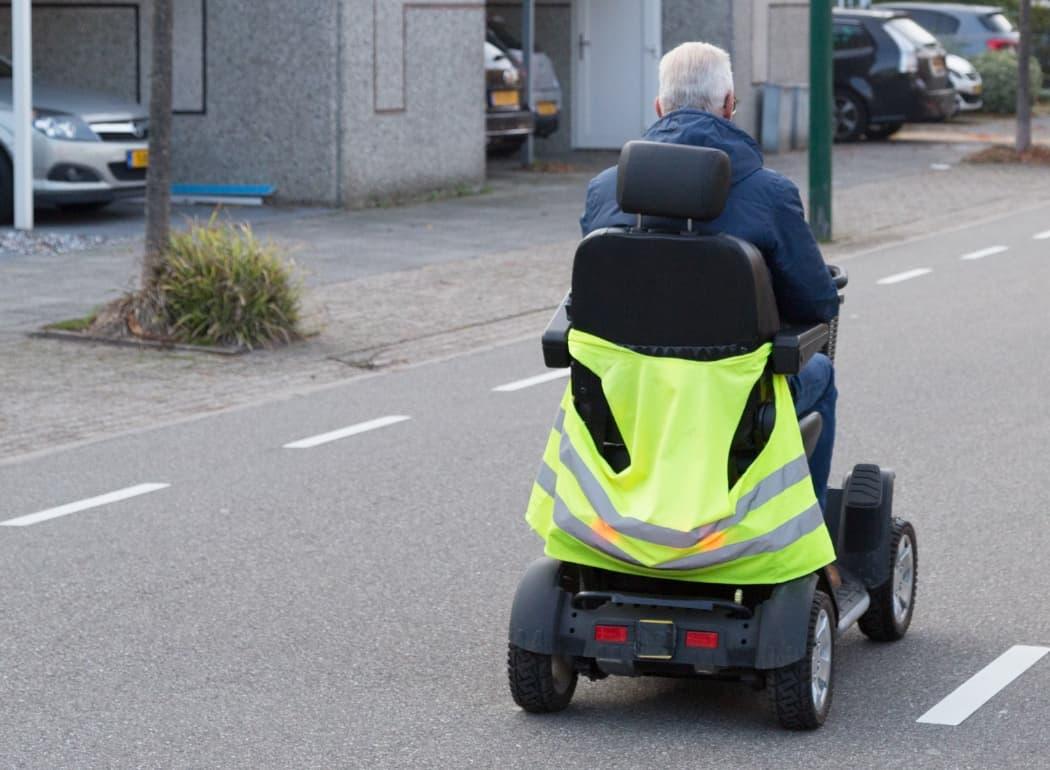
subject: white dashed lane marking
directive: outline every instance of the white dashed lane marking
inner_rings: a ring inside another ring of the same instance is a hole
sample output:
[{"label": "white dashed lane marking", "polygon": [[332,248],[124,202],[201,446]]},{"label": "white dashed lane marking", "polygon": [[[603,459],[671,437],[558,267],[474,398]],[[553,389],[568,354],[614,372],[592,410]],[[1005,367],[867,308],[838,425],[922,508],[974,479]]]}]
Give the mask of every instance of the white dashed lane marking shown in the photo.
[{"label": "white dashed lane marking", "polygon": [[494,392],[511,392],[548,382],[569,376],[570,370],[565,368],[498,386],[492,389]]},{"label": "white dashed lane marking", "polygon": [[52,508],[0,522],[0,526],[15,527],[23,527],[78,512],[102,506],[164,489],[171,485],[164,483],[144,483],[105,494]]},{"label": "white dashed lane marking", "polygon": [[1050,239],[1050,230],[1048,230],[1035,234],[1032,239],[1039,240],[1046,240]]},{"label": "white dashed lane marking", "polygon": [[960,257],[961,260],[975,260],[1001,253],[1007,251],[1010,247],[1003,245],[994,246],[972,252],[965,254]]},{"label": "white dashed lane marking", "polygon": [[960,686],[918,719],[919,723],[957,726],[1037,662],[1050,651],[1049,647],[1017,645],[1012,647]]},{"label": "white dashed lane marking", "polygon": [[887,285],[894,284],[916,278],[931,273],[933,269],[927,268],[917,268],[911,270],[891,275],[878,280],[876,284],[883,285]]},{"label": "white dashed lane marking", "polygon": [[291,443],[285,444],[282,448],[291,449],[304,449],[311,448],[355,435],[385,427],[411,419],[409,416],[399,415],[392,415],[353,425],[329,432],[302,439]]}]

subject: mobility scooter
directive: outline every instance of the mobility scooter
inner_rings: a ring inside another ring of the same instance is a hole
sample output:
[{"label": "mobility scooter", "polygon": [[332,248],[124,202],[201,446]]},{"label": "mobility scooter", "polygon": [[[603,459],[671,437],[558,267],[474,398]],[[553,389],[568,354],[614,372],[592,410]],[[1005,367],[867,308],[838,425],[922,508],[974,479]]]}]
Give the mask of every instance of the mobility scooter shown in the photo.
[{"label": "mobility scooter", "polygon": [[[821,432],[820,415],[796,416],[787,379],[819,351],[833,357],[838,322],[797,328],[781,324],[768,267],[755,246],[728,235],[697,232],[721,214],[730,190],[730,159],[719,150],[639,141],[625,145],[618,164],[617,197],[622,212],[636,216],[635,226],[601,229],[583,239],[575,254],[571,290],[541,339],[547,367],[570,367],[570,378],[530,499],[527,521],[546,540],[545,556],[530,564],[518,587],[511,612],[508,661],[510,687],[515,703],[528,712],[556,712],[568,707],[580,675],[596,681],[610,675],[731,678],[770,690],[777,719],[785,729],[814,729],[825,723],[832,701],[836,639],[855,623],[873,641],[897,641],[908,630],[914,609],[918,560],[913,526],[892,516],[894,472],[871,464],[855,465],[840,489],[829,489],[823,510],[816,499],[807,463]],[[829,267],[842,298],[846,272]]]}]

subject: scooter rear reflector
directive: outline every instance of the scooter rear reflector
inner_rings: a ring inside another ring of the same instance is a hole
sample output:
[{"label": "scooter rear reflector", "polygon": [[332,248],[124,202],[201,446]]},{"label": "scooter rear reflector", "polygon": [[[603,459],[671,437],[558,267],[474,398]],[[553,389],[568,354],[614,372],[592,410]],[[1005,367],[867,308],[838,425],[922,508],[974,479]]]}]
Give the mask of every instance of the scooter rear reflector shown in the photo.
[{"label": "scooter rear reflector", "polygon": [[596,625],[594,628],[594,639],[598,642],[618,644],[626,643],[628,639],[628,627],[616,625]]},{"label": "scooter rear reflector", "polygon": [[685,647],[691,648],[714,649],[718,647],[719,636],[717,632],[697,631],[686,631]]}]

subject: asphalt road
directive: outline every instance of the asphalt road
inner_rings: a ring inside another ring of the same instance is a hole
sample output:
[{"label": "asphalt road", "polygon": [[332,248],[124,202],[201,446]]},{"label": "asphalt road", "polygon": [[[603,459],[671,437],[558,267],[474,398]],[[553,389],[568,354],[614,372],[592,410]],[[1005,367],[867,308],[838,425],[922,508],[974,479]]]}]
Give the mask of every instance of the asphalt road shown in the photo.
[{"label": "asphalt road", "polygon": [[[513,587],[542,546],[523,521],[524,504],[564,379],[503,393],[491,388],[543,372],[537,338],[171,426],[0,465],[0,522],[150,482],[169,487],[0,532],[0,766],[701,767],[1046,768],[1050,709],[1050,656],[1043,658],[956,728],[916,723],[923,713],[1013,645],[1050,645],[1050,595],[1046,573],[1050,493],[1046,478],[1050,328],[1050,236],[1050,207],[1045,207],[857,256],[845,262],[851,278],[841,329],[838,374],[841,393],[836,476],[855,462],[878,462],[898,470],[897,507],[918,529],[921,586],[914,624],[904,641],[878,646],[853,629],[839,642],[835,702],[829,724],[814,734],[790,734],[777,728],[764,694],[736,684],[644,679],[581,683],[570,710],[547,718],[525,715],[510,700],[504,673],[506,626]],[[298,450],[285,444],[386,416],[412,418]],[[922,268],[932,271],[887,284],[878,281]],[[1008,249],[976,259],[960,258],[995,245]]]}]

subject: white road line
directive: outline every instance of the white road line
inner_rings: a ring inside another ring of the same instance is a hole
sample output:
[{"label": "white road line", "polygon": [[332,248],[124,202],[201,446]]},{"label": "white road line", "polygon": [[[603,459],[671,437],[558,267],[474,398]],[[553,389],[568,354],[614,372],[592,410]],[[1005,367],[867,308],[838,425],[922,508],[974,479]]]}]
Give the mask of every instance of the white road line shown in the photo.
[{"label": "white road line", "polygon": [[0,526],[18,527],[27,526],[51,519],[94,508],[164,489],[171,485],[167,483],[144,483],[101,495],[0,522]]},{"label": "white road line", "polygon": [[1033,239],[1038,240],[1046,240],[1050,239],[1050,229],[1033,235]]},{"label": "white road line", "polygon": [[409,416],[397,415],[392,415],[357,424],[333,431],[306,438],[284,445],[283,448],[292,449],[300,449],[311,448],[358,434],[381,428],[411,419]]},{"label": "white road line", "polygon": [[957,726],[1049,652],[1049,647],[1017,645],[1013,646],[920,717],[917,722],[921,723]]},{"label": "white road line", "polygon": [[998,245],[965,254],[960,257],[961,260],[975,260],[1001,253],[1007,251],[1010,247],[1003,245]]},{"label": "white road line", "polygon": [[496,392],[512,392],[565,377],[569,376],[570,370],[565,368],[502,385],[491,389]]},{"label": "white road line", "polygon": [[931,273],[933,269],[927,268],[918,268],[891,275],[878,280],[876,284],[883,285],[888,285],[897,283]]}]

